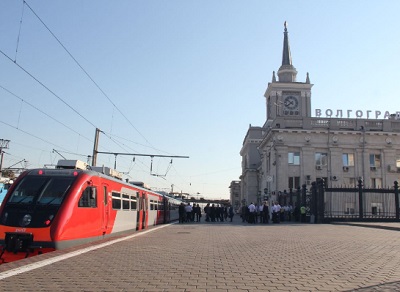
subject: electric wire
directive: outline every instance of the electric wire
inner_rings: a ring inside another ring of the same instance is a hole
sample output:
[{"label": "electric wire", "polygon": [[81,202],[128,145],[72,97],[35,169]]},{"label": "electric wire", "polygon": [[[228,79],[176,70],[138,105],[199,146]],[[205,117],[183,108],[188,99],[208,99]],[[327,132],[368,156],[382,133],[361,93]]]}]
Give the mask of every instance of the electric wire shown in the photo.
[{"label": "electric wire", "polygon": [[[23,2],[31,11],[49,32],[57,41],[61,46],[78,66],[100,91],[114,107],[146,142],[148,145],[142,145],[148,147],[150,144],[153,149],[158,151],[162,151],[152,146],[152,145],[147,139],[132,123],[126,116],[116,105],[111,99],[98,84],[80,64],[43,21],[25,0]],[[4,51],[0,50],[0,53],[16,65],[29,76],[54,96],[60,101],[74,112],[88,123],[95,128],[97,128],[94,124],[85,117],[58,95],[42,82],[27,70],[23,67],[16,61],[17,57],[19,43],[22,25],[23,13],[24,9],[23,7],[22,11],[18,36],[16,50],[16,55],[13,61]],[[56,145],[46,140],[21,129],[15,127],[5,122],[1,121],[0,123],[7,125],[35,138],[55,146],[59,148],[63,148]],[[119,144],[114,139],[110,139],[111,135],[107,137],[111,140],[115,142],[113,143]],[[56,120],[55,119],[43,112],[42,112],[51,119]],[[89,140],[88,138],[74,131],[81,136]],[[27,103],[34,108],[39,110],[31,104]],[[60,122],[60,123],[70,129],[72,129]],[[22,102],[26,102],[25,101],[21,99]],[[122,147],[121,145],[118,146]]]},{"label": "electric wire", "polygon": [[12,96],[20,100],[21,102],[26,104],[33,108],[44,115],[73,132],[93,143],[93,139],[90,139],[81,134],[67,125],[58,120],[45,112],[34,105],[28,102],[19,96],[9,90],[0,84],[0,88],[7,92],[8,93]]},{"label": "electric wire", "polygon": [[106,98],[128,122],[143,139],[150,145],[152,144],[146,139],[146,138],[132,123],[126,116],[116,105],[100,86],[98,84],[91,76],[81,65],[76,59],[70,52],[57,37],[43,21],[35,12],[29,5],[25,0],[24,1],[24,2],[27,6],[43,25],[61,46],[84,73],[93,83],[100,91]]},{"label": "electric wire", "polygon": [[0,124],[1,123],[5,125],[15,129],[25,134],[35,138],[41,141],[57,147],[66,150],[64,147],[54,144],[54,143],[39,137],[33,134],[21,129],[11,125],[8,123],[0,120]]},{"label": "electric wire", "polygon": [[13,61],[6,53],[1,50],[0,49],[0,53],[6,57],[6,58],[12,62],[17,66],[29,76],[33,79],[49,92],[59,100],[65,105],[78,115],[88,123],[94,127],[92,128],[97,128],[94,124],[85,117],[70,105],[63,99],[58,95],[42,82],[38,79],[32,74],[16,62]]},{"label": "electric wire", "polygon": [[22,25],[23,18],[24,12],[24,8],[25,6],[23,1],[20,23],[18,34],[16,46],[16,48],[14,62],[16,62],[18,52],[20,37]]},{"label": "electric wire", "polygon": [[[92,82],[106,98],[113,106],[125,119],[135,130],[147,143],[151,148],[156,149],[147,139],[132,123],[126,116],[119,108],[111,99],[99,85],[83,67],[66,47],[60,40],[44,22],[40,17],[25,0],[24,1],[24,3],[31,11],[47,30],[54,38],[65,51],[71,58],[75,63],[84,73]],[[110,135],[108,138],[110,139]]]}]

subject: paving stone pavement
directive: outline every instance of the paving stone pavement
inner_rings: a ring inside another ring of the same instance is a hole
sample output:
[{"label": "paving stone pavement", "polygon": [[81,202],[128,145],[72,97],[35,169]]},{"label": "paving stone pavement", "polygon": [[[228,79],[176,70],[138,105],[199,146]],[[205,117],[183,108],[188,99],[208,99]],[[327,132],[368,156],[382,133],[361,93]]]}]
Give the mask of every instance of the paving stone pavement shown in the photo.
[{"label": "paving stone pavement", "polygon": [[40,264],[57,256],[67,255],[80,249],[61,251],[25,259],[16,263],[4,264],[0,266],[0,290],[5,291],[208,291],[360,291],[400,291],[400,232],[394,229],[388,230],[347,225],[291,224],[271,224],[267,225],[242,223],[237,216],[234,222],[175,224],[115,243],[31,270],[23,271],[12,276],[5,276],[10,272]]}]

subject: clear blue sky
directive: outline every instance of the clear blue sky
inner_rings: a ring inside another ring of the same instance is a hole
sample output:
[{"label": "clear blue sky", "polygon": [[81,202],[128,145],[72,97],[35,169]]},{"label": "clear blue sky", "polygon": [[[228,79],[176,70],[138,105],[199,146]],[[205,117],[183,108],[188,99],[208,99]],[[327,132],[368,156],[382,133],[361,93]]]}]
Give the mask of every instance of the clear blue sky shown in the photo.
[{"label": "clear blue sky", "polygon": [[[312,109],[375,110],[400,110],[399,91],[400,45],[398,13],[400,9],[400,1],[255,1],[213,0],[125,1],[27,0],[29,7],[18,0],[1,0],[0,5],[0,96],[1,103],[0,138],[12,140],[4,157],[3,168],[26,159],[30,168],[56,163],[61,157],[53,152],[53,148],[69,159],[83,159],[92,154],[95,126],[107,134],[100,136],[100,151],[190,156],[190,159],[173,159],[172,167],[168,170],[170,159],[154,158],[152,172],[161,175],[168,173],[165,178],[150,175],[151,158],[118,156],[117,169],[128,174],[131,180],[143,181],[151,187],[168,190],[174,185],[174,190],[211,198],[228,198],[230,181],[239,179],[241,172],[240,150],[249,124],[262,127],[266,118],[264,93],[272,77],[272,71],[277,71],[282,63],[283,23],[287,20],[293,63],[298,71],[298,81],[304,82],[308,71],[313,84]],[[106,95],[90,80],[40,21],[45,24],[96,83]],[[98,155],[98,165],[114,166],[114,156]],[[34,80],[25,70],[39,81]]]}]

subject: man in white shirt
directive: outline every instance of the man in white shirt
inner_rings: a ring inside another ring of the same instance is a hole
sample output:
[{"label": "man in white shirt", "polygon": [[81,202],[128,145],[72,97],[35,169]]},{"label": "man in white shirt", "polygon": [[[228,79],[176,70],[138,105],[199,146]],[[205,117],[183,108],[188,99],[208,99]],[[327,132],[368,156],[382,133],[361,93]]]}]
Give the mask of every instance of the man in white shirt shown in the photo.
[{"label": "man in white shirt", "polygon": [[186,216],[186,222],[191,222],[192,220],[192,209],[193,211],[191,204],[190,206],[190,202],[189,204],[185,206]]},{"label": "man in white shirt", "polygon": [[255,223],[255,216],[256,208],[254,204],[253,203],[252,201],[251,203],[248,207],[249,211],[249,223]]}]

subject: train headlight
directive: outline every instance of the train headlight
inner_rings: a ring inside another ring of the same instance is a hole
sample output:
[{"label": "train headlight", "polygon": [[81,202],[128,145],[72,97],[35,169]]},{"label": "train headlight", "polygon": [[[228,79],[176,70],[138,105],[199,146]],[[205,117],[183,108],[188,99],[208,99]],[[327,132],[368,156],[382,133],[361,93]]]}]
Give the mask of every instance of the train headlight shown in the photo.
[{"label": "train headlight", "polygon": [[29,225],[31,223],[32,217],[30,214],[27,214],[21,219],[20,224],[22,227]]}]

